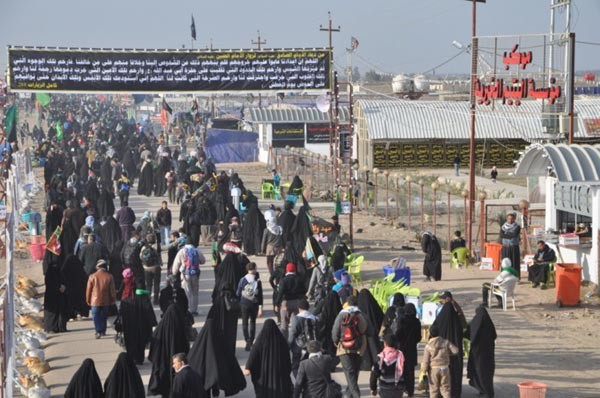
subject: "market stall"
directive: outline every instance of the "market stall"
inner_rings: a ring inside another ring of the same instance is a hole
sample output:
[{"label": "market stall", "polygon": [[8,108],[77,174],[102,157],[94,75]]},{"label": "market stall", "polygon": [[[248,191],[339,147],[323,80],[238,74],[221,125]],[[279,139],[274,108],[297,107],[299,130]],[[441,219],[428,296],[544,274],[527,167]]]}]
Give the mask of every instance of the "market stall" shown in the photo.
[{"label": "market stall", "polygon": [[598,284],[599,280],[598,254],[600,249],[599,241],[600,237],[600,146],[585,145],[545,144],[535,144],[528,147],[521,156],[516,166],[515,175],[531,177],[545,177],[545,227],[539,234],[556,252],[559,263],[579,264],[582,268],[582,279]]}]

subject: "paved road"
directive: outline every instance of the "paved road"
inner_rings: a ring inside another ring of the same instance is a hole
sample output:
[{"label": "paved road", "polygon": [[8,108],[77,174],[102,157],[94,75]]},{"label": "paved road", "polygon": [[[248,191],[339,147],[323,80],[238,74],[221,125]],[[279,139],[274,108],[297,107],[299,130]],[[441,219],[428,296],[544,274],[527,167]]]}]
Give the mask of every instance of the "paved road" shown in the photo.
[{"label": "paved road", "polygon": [[[549,385],[547,398],[589,398],[598,396],[597,392],[600,387],[595,370],[599,359],[597,345],[578,340],[578,335],[566,335],[561,329],[561,323],[552,322],[543,326],[532,316],[541,312],[553,313],[558,319],[577,309],[555,310],[553,303],[553,291],[529,290],[525,283],[518,286],[517,311],[492,310],[491,315],[498,331],[498,339],[496,343],[496,375],[495,382],[496,396],[500,398],[513,398],[518,396],[516,384],[521,381],[530,379],[544,382]],[[45,377],[54,397],[62,397],[69,380],[85,358],[93,358],[103,382],[121,350],[114,342],[111,335],[96,341],[91,319],[68,323],[69,333],[51,336],[46,346],[46,355],[53,369]],[[472,317],[481,297],[481,283],[493,278],[493,274],[475,269],[461,270],[450,270],[444,260],[443,282],[424,283],[419,264],[422,260],[422,254],[417,251],[404,253],[411,267],[413,284],[421,288],[424,294],[447,289],[452,290],[463,307],[468,319]],[[391,253],[388,246],[384,247],[378,244],[370,248],[372,239],[367,230],[355,238],[369,261],[363,268],[365,277],[378,277],[381,273],[379,260],[395,257],[399,253]],[[214,282],[212,269],[205,269],[200,280],[200,309],[203,313],[196,318],[196,327],[200,329],[210,306],[209,298]],[[145,198],[133,194],[129,202],[138,216],[148,209],[156,212],[163,198]],[[241,367],[245,364],[247,356],[240,326],[238,326],[237,354]],[[463,398],[474,398],[478,395],[463,377]],[[270,287],[265,282],[265,316],[271,316]],[[368,396],[368,372],[361,372],[360,381],[363,396]],[[257,262],[261,275],[267,275],[265,257],[255,257],[250,260]],[[389,230],[403,244],[409,242],[411,234],[404,234],[399,230]],[[151,365],[147,360],[140,370],[147,385]],[[248,377],[248,388],[236,397],[254,397],[252,384]],[[339,368],[333,377],[345,386],[343,374]],[[173,208],[173,219],[178,220],[178,208]],[[257,185],[258,176],[251,176],[255,183],[246,185]],[[261,201],[261,207],[266,207],[271,201]],[[265,318],[258,320],[260,330]],[[201,248],[207,256],[208,248]],[[242,170],[242,176],[246,181],[246,176]],[[372,228],[390,228],[379,226]]]}]

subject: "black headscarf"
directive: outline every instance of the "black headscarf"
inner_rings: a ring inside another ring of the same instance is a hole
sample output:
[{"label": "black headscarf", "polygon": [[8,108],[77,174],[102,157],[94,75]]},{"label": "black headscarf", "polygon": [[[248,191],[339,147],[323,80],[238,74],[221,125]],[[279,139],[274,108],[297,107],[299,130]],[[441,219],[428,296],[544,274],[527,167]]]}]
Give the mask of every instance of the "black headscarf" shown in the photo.
[{"label": "black headscarf", "polygon": [[370,370],[377,361],[377,357],[383,348],[381,343],[378,337],[378,333],[381,327],[384,315],[383,311],[368,289],[363,289],[359,292],[358,299],[358,306],[370,326],[371,335],[367,335],[367,348],[363,355],[361,369],[364,370]]},{"label": "black headscarf", "polygon": [[204,325],[198,335],[189,353],[189,364],[201,377],[203,382],[202,390],[206,391],[206,397],[210,397],[210,392],[216,390],[223,390],[226,396],[235,395],[246,388],[246,381],[235,355],[230,355],[228,351],[221,350],[225,343],[224,338],[213,319],[207,319]]},{"label": "black headscarf", "polygon": [[482,394],[486,397],[494,397],[494,391],[493,380],[495,369],[495,340],[497,336],[495,327],[487,311],[483,306],[479,306],[476,311],[476,314],[469,326],[468,331],[469,338],[471,342],[467,367],[467,376],[469,380],[469,384],[474,387]]},{"label": "black headscarf", "polygon": [[145,391],[143,382],[140,374],[131,357],[125,352],[121,352],[118,357],[113,367],[105,381],[104,386],[105,394],[106,398],[141,398],[145,397]]},{"label": "black headscarf", "polygon": [[331,336],[334,323],[337,316],[342,309],[342,305],[338,294],[334,291],[329,291],[323,302],[324,302],[319,313],[318,333],[317,334],[318,340],[322,342],[322,346],[326,353],[335,356],[336,348]]},{"label": "black headscarf", "polygon": [[96,215],[97,219],[101,219],[107,217],[112,217],[115,212],[115,208],[113,198],[114,200],[114,196],[107,188],[102,188],[100,195],[97,202],[97,210],[98,214]]},{"label": "black headscarf", "polygon": [[44,330],[48,332],[67,332],[66,326],[68,321],[73,315],[66,291],[62,292],[60,290],[61,286],[66,286],[66,275],[64,271],[64,265],[60,266],[61,261],[49,263],[44,278],[45,282],[44,305]]},{"label": "black headscarf", "polygon": [[103,388],[95,367],[94,362],[91,358],[85,359],[80,367],[73,376],[66,390],[64,397],[67,398],[104,398]]},{"label": "black headscarf", "polygon": [[291,397],[293,392],[293,387],[290,375],[291,371],[291,363],[288,344],[285,338],[276,324],[272,319],[267,319],[264,324],[249,355],[246,365],[246,369],[250,370],[255,392],[257,398],[270,398]]},{"label": "black headscarf", "polygon": [[180,353],[187,353],[189,349],[189,343],[186,332],[187,328],[185,315],[177,305],[171,303],[153,334],[148,358],[152,363],[152,367],[148,390],[148,395],[159,395],[168,396],[171,388],[172,375],[171,371],[172,359],[173,355]]},{"label": "black headscarf", "polygon": [[242,232],[242,236],[244,252],[248,255],[254,255],[260,252],[263,232],[266,227],[266,223],[263,215],[257,205],[253,204],[248,210],[245,217]]},{"label": "black headscarf", "polygon": [[449,368],[451,377],[451,398],[460,398],[462,389],[463,357],[463,331],[459,317],[452,304],[447,301],[433,323],[432,327],[437,327],[439,331],[439,336],[455,344],[459,351],[458,355],[450,356],[450,364]]}]

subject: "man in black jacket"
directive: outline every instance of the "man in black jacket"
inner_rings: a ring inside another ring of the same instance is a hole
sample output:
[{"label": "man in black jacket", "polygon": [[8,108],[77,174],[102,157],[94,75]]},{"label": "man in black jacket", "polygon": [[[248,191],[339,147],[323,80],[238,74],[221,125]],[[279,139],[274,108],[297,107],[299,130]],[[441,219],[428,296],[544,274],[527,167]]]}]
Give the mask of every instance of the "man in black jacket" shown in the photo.
[{"label": "man in black jacket", "polygon": [[535,288],[541,285],[541,289],[546,289],[547,277],[550,264],[556,262],[556,255],[553,249],[551,249],[543,240],[537,241],[537,251],[534,258],[534,263],[528,267],[528,278],[534,288]]},{"label": "man in black jacket", "polygon": [[335,362],[331,356],[321,353],[321,343],[317,341],[308,341],[307,346],[309,355],[308,359],[301,361],[295,381],[294,392],[293,398],[307,397],[312,398],[323,397],[327,396],[327,387],[331,380],[331,373],[335,366]]},{"label": "man in black jacket", "polygon": [[281,323],[280,328],[287,341],[288,335],[288,329],[291,317],[299,313],[298,301],[303,295],[301,291],[301,282],[296,272],[296,266],[292,263],[288,263],[286,266],[286,273],[279,283],[277,294],[275,301],[275,312],[280,311]]},{"label": "man in black jacket", "polygon": [[169,246],[169,238],[172,221],[171,211],[168,207],[167,201],[163,201],[161,207],[157,212],[156,216],[156,220],[160,229],[161,245]]},{"label": "man in black jacket", "polygon": [[172,365],[175,372],[171,387],[171,398],[196,398],[202,396],[204,393],[202,386],[203,386],[203,380],[199,374],[189,366],[186,354],[182,353],[178,353],[173,356],[172,361]]}]

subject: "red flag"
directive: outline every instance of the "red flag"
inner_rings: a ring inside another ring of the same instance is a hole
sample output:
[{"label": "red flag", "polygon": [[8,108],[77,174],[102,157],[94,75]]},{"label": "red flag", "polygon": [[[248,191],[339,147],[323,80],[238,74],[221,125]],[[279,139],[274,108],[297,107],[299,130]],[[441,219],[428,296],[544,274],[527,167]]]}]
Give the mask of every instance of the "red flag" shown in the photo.
[{"label": "red flag", "polygon": [[46,249],[56,255],[60,255],[62,250],[61,244],[60,241],[60,237],[62,230],[60,226],[56,228],[56,229],[52,235],[46,245]]},{"label": "red flag", "polygon": [[168,124],[168,114],[166,109],[162,108],[161,111],[161,125],[163,126],[167,126]]}]

